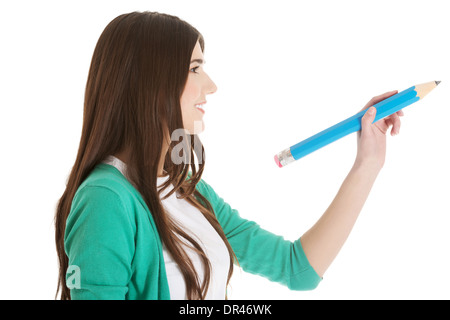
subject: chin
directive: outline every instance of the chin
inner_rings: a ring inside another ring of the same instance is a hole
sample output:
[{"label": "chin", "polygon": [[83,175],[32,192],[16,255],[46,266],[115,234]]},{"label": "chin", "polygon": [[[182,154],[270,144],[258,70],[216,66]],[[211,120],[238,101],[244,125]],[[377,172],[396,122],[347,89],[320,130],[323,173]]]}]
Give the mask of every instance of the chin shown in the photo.
[{"label": "chin", "polygon": [[198,134],[203,132],[205,128],[204,122],[200,120],[201,121],[196,120],[192,125],[186,128],[189,134]]}]

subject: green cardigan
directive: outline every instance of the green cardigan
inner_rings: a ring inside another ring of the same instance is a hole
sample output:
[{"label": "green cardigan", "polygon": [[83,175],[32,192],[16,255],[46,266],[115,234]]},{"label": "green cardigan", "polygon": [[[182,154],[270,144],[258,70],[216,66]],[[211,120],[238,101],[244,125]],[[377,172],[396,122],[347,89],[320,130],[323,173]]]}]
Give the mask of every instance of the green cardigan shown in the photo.
[{"label": "green cardigan", "polygon": [[[70,213],[66,222],[65,241],[65,250],[69,260],[66,280],[72,299],[170,299],[170,295],[163,256],[162,245],[157,229],[151,214],[141,195],[115,167],[102,163],[95,167],[78,189],[73,199]],[[315,288],[321,279],[308,262],[301,245],[300,239],[292,242],[266,231],[254,222],[241,218],[236,210],[232,208],[202,179],[195,188],[211,203],[216,216],[244,271],[263,276],[271,280],[282,284],[293,290],[310,290]]]}]

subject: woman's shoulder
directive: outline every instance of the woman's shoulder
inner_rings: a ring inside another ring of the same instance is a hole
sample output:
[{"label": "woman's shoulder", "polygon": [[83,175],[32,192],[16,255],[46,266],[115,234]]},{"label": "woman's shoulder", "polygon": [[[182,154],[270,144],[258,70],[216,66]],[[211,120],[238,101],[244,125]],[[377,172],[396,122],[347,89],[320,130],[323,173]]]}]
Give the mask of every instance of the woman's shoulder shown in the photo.
[{"label": "woman's shoulder", "polygon": [[116,198],[126,207],[128,207],[134,203],[143,201],[139,193],[127,179],[122,174],[118,169],[111,165],[103,163],[99,163],[94,168],[84,180],[76,191],[74,199],[78,197],[88,197],[95,194],[99,194],[100,189],[102,194],[106,195],[104,201],[110,201],[110,198]]}]

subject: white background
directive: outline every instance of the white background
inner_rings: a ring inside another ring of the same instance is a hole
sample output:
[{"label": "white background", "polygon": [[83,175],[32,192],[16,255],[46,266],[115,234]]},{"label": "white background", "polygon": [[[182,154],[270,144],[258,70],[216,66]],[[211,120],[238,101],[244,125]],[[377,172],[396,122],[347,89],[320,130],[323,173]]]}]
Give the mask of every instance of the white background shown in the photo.
[{"label": "white background", "polygon": [[356,134],[350,135],[281,169],[274,164],[274,154],[356,113],[374,96],[393,90],[401,91],[413,85],[440,79],[441,84],[423,100],[405,108],[400,135],[387,138],[387,159],[351,235],[317,289],[304,292],[296,292],[260,277],[237,270],[232,280],[230,299],[449,299],[450,274],[449,136],[450,10],[446,1],[160,1],[3,1],[0,5],[0,107],[1,167],[0,189],[0,299],[54,299],[57,278],[57,263],[54,243],[53,214],[76,155],[81,131],[84,91],[90,62],[98,37],[109,22],[120,14],[135,11],[157,11],[176,15],[194,25],[206,38],[206,70],[219,88],[216,94],[209,96],[204,118],[206,129],[200,136],[206,148],[206,166],[203,178],[244,217],[255,221],[265,228],[290,240],[298,238],[317,220],[330,204],[351,167],[356,154]]}]

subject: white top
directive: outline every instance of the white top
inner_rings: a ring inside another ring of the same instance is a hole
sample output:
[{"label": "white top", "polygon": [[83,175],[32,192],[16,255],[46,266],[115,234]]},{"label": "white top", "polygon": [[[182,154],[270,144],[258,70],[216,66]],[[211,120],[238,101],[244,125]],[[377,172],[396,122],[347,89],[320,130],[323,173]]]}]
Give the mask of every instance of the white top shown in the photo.
[{"label": "white top", "polygon": [[[225,299],[227,278],[229,269],[229,254],[225,244],[222,239],[200,211],[184,199],[178,199],[176,196],[178,191],[166,199],[162,200],[162,204],[165,209],[172,219],[179,223],[192,238],[197,241],[204,251],[210,261],[211,267],[211,279],[206,299],[212,299],[221,300]],[[163,243],[163,255],[165,264],[171,300],[187,300],[185,282],[183,276],[178,266],[166,249]],[[203,280],[204,272],[202,263],[197,254],[192,250],[185,246],[185,250],[193,263],[200,280]],[[110,156],[102,162],[116,167],[126,178],[126,164],[114,156]],[[169,177],[157,177],[158,189],[167,181]],[[160,194],[162,198],[173,189],[173,185],[169,187]],[[179,238],[184,242],[183,238]]]}]

